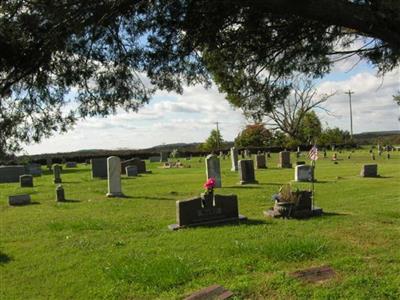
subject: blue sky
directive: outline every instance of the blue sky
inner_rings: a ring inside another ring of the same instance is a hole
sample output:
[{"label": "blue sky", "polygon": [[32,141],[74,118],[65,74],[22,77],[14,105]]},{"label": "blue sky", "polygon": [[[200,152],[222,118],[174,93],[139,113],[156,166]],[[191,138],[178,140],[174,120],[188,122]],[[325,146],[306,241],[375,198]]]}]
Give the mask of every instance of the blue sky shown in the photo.
[{"label": "blue sky", "polygon": [[[30,154],[63,152],[87,149],[116,149],[127,148],[134,149],[145,148],[165,143],[189,142],[203,142],[208,136],[211,130],[215,128],[215,122],[220,122],[220,129],[224,140],[232,141],[247,123],[240,110],[233,109],[228,102],[215,86],[207,90],[200,86],[185,87],[183,95],[161,91],[156,93],[153,99],[137,113],[128,113],[121,111],[114,115],[107,118],[92,118],[81,121],[68,133],[51,137],[38,144],[26,145],[23,152]],[[364,63],[358,64],[353,68],[358,59],[354,58],[336,63],[331,73],[317,83],[318,92],[325,93],[337,92],[324,106],[332,115],[327,114],[323,111],[316,111],[325,126],[334,127],[349,130],[349,117],[348,96],[343,93],[349,89],[354,90],[353,101],[353,123],[354,133],[370,131],[393,130],[400,130],[400,124],[398,120],[399,108],[392,99],[392,95],[400,88],[400,72],[399,68],[387,74],[382,78],[376,76],[374,69]]]}]

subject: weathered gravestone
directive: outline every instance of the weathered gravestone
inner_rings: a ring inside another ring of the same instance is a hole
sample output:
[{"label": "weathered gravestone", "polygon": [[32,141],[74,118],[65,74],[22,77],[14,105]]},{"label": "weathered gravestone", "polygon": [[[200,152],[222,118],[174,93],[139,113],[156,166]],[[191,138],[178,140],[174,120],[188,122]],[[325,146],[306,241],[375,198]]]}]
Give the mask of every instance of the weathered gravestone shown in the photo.
[{"label": "weathered gravestone", "polygon": [[185,298],[183,299],[186,300],[222,300],[230,298],[234,295],[231,291],[227,290],[223,287],[219,285],[214,285],[207,287],[200,290],[196,292]]},{"label": "weathered gravestone", "polygon": [[66,168],[76,168],[77,167],[77,163],[75,162],[66,162],[65,164]]},{"label": "weathered gravestone", "polygon": [[142,173],[147,173],[145,161],[141,160],[137,158],[135,158],[121,162],[121,172],[122,174],[126,174],[126,167],[129,166],[136,166],[139,174]]},{"label": "weathered gravestone", "polygon": [[107,197],[122,197],[123,195],[122,191],[121,190],[121,163],[120,158],[115,156],[110,156],[112,157],[108,157],[107,161],[108,179],[108,190]]},{"label": "weathered gravestone", "polygon": [[165,151],[161,151],[163,152],[160,152],[160,162],[168,162],[169,153]]},{"label": "weathered gravestone", "polygon": [[127,166],[126,169],[126,175],[129,177],[133,177],[138,176],[138,173],[137,166]]},{"label": "weathered gravestone", "polygon": [[297,165],[295,168],[295,181],[304,182],[312,182],[314,179],[314,169],[312,166],[306,165]]},{"label": "weathered gravestone", "polygon": [[33,187],[33,176],[28,174],[24,174],[26,175],[21,175],[20,178],[20,187]]},{"label": "weathered gravestone", "polygon": [[9,196],[9,205],[12,206],[23,205],[27,205],[31,203],[31,198],[29,194],[25,194],[21,195],[13,195]]},{"label": "weathered gravestone", "polygon": [[26,172],[25,167],[21,165],[16,165],[14,166],[0,166],[0,183],[11,183],[15,182],[17,183],[19,182],[19,178],[20,176],[25,174]]},{"label": "weathered gravestone", "polygon": [[360,174],[361,177],[377,177],[378,175],[377,168],[377,164],[364,164],[362,167]]},{"label": "weathered gravestone", "polygon": [[65,192],[63,187],[61,186],[63,185],[58,185],[56,189],[56,200],[57,202],[61,202],[65,201]]},{"label": "weathered gravestone", "polygon": [[245,158],[247,158],[251,156],[251,152],[247,149],[246,150],[245,148],[244,153]]},{"label": "weathered gravestone", "polygon": [[159,156],[150,156],[149,158],[149,162],[160,162],[161,161],[161,157]]},{"label": "weathered gravestone", "polygon": [[232,147],[231,150],[231,162],[232,164],[231,171],[237,171],[238,169],[238,152],[236,148],[234,147]]},{"label": "weathered gravestone", "polygon": [[92,160],[91,158],[92,174],[92,178],[107,178],[107,158],[93,158]]},{"label": "weathered gravestone", "polygon": [[266,164],[266,160],[265,155],[261,154],[259,154],[255,156],[255,163],[256,169],[263,169],[267,168]]},{"label": "weathered gravestone", "polygon": [[54,165],[53,168],[54,179],[54,183],[58,184],[62,182],[61,177],[61,166],[59,165]]},{"label": "weathered gravestone", "polygon": [[290,152],[288,151],[283,151],[279,152],[279,162],[278,167],[283,168],[292,168],[292,165],[290,159]]},{"label": "weathered gravestone", "polygon": [[202,195],[202,197],[198,197],[186,200],[176,201],[176,210],[177,224],[168,225],[171,230],[175,230],[186,227],[193,226],[216,224],[220,223],[244,220],[247,218],[239,214],[237,195],[214,195],[214,199],[211,193],[210,195]]},{"label": "weathered gravestone", "polygon": [[239,164],[239,172],[240,184],[258,184],[258,181],[256,181],[255,176],[254,165],[253,160],[240,160],[238,164]]},{"label": "weathered gravestone", "polygon": [[211,154],[206,157],[205,163],[206,165],[206,175],[207,179],[211,178],[215,178],[215,186],[216,188],[220,188],[222,187],[221,174],[220,166],[220,162],[219,158],[215,155]]},{"label": "weathered gravestone", "polygon": [[27,175],[28,174],[35,176],[41,176],[42,174],[42,172],[41,165],[36,163],[31,163],[26,166]]}]

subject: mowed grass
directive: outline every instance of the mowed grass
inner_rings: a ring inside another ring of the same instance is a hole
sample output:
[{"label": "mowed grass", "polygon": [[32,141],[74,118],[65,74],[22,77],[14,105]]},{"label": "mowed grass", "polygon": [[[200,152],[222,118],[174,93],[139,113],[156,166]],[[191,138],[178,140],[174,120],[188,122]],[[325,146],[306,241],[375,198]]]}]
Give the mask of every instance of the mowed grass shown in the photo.
[{"label": "mowed grass", "polygon": [[[255,171],[259,185],[238,186],[238,174],[230,171],[230,159],[221,160],[223,188],[217,189],[217,193],[238,195],[240,212],[250,219],[238,225],[231,224],[215,227],[200,227],[171,232],[166,226],[176,222],[175,201],[198,195],[205,180],[204,159],[201,163],[198,158],[183,162],[192,168],[178,169],[159,169],[159,163],[146,164],[153,173],[134,178],[122,178],[123,191],[129,198],[106,199],[107,180],[91,180],[90,167],[81,165],[78,169],[64,169],[62,177],[67,199],[72,201],[64,203],[55,203],[55,186],[52,182],[53,175],[46,171],[43,176],[34,178],[35,187],[21,189],[18,184],[0,184],[1,243],[0,247],[1,299],[180,299],[201,288],[217,283],[234,292],[236,299],[400,299],[400,152],[393,152],[389,161],[386,157],[377,157],[380,178],[359,178],[362,163],[373,163],[367,151],[356,151],[348,161],[346,151],[339,155],[339,164],[335,165],[328,158],[317,161],[316,205],[322,207],[327,214],[321,217],[305,220],[265,219],[262,211],[272,206],[271,195],[277,192],[280,186],[294,179],[294,169],[277,169],[277,153],[268,160],[268,169]],[[289,273],[302,268],[330,265],[337,272],[335,277],[323,283],[305,283],[290,277]],[[36,204],[20,207],[8,207],[8,194],[28,192]],[[308,188],[309,184],[294,184],[302,188]]]}]

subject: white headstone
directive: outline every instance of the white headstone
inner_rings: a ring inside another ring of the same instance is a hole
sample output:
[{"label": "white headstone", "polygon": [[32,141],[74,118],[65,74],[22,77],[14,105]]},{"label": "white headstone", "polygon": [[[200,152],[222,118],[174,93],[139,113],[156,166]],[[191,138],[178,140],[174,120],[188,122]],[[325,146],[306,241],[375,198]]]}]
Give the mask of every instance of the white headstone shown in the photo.
[{"label": "white headstone", "polygon": [[107,197],[122,197],[123,195],[122,191],[121,190],[121,163],[120,158],[115,156],[107,157],[108,184],[108,190]]},{"label": "white headstone", "polygon": [[309,182],[313,181],[314,174],[313,173],[313,167],[308,165],[297,165],[295,168],[295,181],[302,181]]},{"label": "white headstone", "polygon": [[234,147],[232,147],[231,150],[231,160],[232,164],[231,171],[238,171],[238,152],[236,148]]},{"label": "white headstone", "polygon": [[207,179],[211,178],[215,178],[216,183],[215,186],[216,188],[220,188],[222,187],[221,178],[220,163],[219,158],[215,155],[211,154],[206,157],[205,163],[206,161],[206,175]]}]

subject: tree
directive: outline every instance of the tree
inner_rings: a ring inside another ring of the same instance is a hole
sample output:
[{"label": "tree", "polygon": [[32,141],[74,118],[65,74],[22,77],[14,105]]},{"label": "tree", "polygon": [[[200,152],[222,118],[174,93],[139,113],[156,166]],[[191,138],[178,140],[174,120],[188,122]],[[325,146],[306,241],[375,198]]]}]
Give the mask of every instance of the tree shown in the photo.
[{"label": "tree", "polygon": [[[278,105],[270,112],[264,112],[257,108],[257,112],[255,114],[258,118],[265,115],[268,121],[265,123],[268,125],[274,130],[278,129],[285,133],[291,139],[300,143],[303,142],[310,142],[312,138],[316,137],[321,130],[321,125],[318,118],[312,110],[316,108],[324,109],[320,105],[327,101],[333,94],[327,95],[329,94],[318,95],[310,79],[299,79],[293,84],[293,93],[283,100],[282,104]],[[252,115],[255,113],[251,112],[248,114]]]},{"label": "tree", "polygon": [[324,130],[323,131],[318,140],[318,144],[323,146],[327,146],[335,144],[344,144],[349,141],[350,141],[350,134],[348,131],[344,131],[338,128],[328,128]]},{"label": "tree", "polygon": [[243,131],[239,133],[239,134],[235,140],[235,146],[240,148],[253,147],[265,147],[271,144],[272,134],[262,123],[255,123],[257,124],[247,125]]},{"label": "tree", "polygon": [[201,150],[205,151],[214,152],[222,148],[224,143],[224,142],[220,133],[220,132],[214,129],[214,130],[211,131],[210,135],[205,142],[201,146]]},{"label": "tree", "polygon": [[[239,105],[260,106],[263,111],[271,110],[290,93],[290,77],[298,72],[319,78],[328,72],[333,62],[354,55],[369,61],[383,74],[399,65],[400,51],[400,3],[395,0],[269,0],[262,1],[248,0],[217,1],[205,0],[158,0],[152,1],[130,0],[77,1],[73,0],[47,1],[5,0],[0,3],[0,89],[1,104],[0,136],[2,151],[10,151],[22,142],[36,141],[55,132],[68,130],[78,119],[97,115],[106,116],[116,112],[118,108],[135,111],[148,102],[154,89],[182,92],[182,84],[210,83],[211,77],[232,103]],[[144,76],[149,79],[151,86],[142,83]],[[354,48],[355,42],[361,42],[363,46]]]}]

